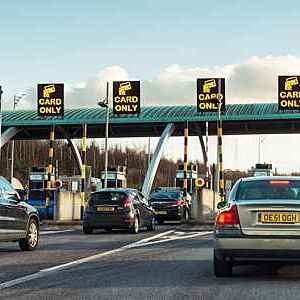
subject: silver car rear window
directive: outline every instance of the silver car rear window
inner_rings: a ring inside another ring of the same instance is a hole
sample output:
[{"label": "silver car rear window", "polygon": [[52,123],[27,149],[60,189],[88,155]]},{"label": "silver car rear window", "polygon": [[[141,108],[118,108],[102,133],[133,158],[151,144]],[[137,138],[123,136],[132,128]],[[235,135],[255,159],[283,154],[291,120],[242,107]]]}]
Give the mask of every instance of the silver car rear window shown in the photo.
[{"label": "silver car rear window", "polygon": [[294,200],[300,200],[300,180],[271,179],[269,180],[242,181],[239,185],[236,196],[236,200],[264,200],[268,199],[273,200],[273,199]]}]

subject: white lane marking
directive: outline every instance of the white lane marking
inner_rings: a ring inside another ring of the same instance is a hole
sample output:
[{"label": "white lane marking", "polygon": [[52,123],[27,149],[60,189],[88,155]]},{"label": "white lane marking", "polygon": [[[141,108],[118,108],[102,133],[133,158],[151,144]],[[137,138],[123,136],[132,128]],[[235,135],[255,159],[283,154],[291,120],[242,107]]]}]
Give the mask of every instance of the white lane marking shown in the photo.
[{"label": "white lane marking", "polygon": [[120,252],[134,247],[145,242],[148,242],[170,233],[175,231],[170,229],[170,231],[164,232],[156,235],[149,238],[146,238],[119,248],[102,253],[97,254],[89,257],[84,258],[67,263],[60,265],[44,269],[32,274],[15,279],[6,282],[0,283],[0,290],[12,287],[17,285],[23,283],[36,279],[44,277],[59,270],[64,270],[73,266],[79,265],[99,258]]},{"label": "white lane marking", "polygon": [[44,235],[53,234],[59,233],[72,232],[76,230],[74,229],[69,229],[65,230],[50,230],[40,231],[40,235]]},{"label": "white lane marking", "polygon": [[208,232],[203,232],[195,233],[190,235],[182,236],[172,236],[169,238],[166,236],[162,238],[164,238],[163,240],[153,241],[148,242],[136,245],[134,245],[131,247],[130,248],[144,247],[145,246],[151,245],[168,242],[176,240],[180,240],[187,239],[199,236],[209,235],[210,234],[214,232],[212,231],[206,231]]}]

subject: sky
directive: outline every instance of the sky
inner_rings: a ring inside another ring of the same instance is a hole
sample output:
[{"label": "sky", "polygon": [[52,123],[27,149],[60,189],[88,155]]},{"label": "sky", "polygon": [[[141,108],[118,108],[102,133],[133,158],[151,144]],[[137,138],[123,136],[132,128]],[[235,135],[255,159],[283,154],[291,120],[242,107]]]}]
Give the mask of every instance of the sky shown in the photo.
[{"label": "sky", "polygon": [[[41,1],[33,0],[11,0],[1,3],[0,18],[0,83],[4,91],[3,97],[4,109],[11,109],[13,96],[26,90],[28,94],[20,103],[17,109],[36,109],[36,84],[46,82],[64,82],[66,91],[66,108],[87,106],[96,107],[97,99],[102,98],[106,81],[134,79],[141,81],[142,105],[171,105],[196,104],[195,86],[196,78],[215,76],[222,76],[226,78],[226,93],[227,103],[277,102],[277,75],[299,74],[300,66],[300,41],[298,37],[300,2],[292,0],[288,2],[260,0],[195,1],[119,0],[110,1],[88,0],[84,1],[56,0]],[[268,135],[262,144],[261,151],[262,160],[270,162],[281,171],[300,170],[300,163],[297,154],[299,136]],[[224,137],[224,160],[225,168],[249,169],[258,160],[258,136]],[[165,152],[166,156],[175,159],[183,157],[183,139],[172,138]],[[189,159],[202,159],[199,143],[196,138],[190,138]],[[210,163],[214,162],[216,157],[215,137],[210,137]],[[121,142],[138,147],[145,147],[145,138]],[[157,139],[152,140],[153,151]],[[109,143],[120,143],[120,139]]]}]

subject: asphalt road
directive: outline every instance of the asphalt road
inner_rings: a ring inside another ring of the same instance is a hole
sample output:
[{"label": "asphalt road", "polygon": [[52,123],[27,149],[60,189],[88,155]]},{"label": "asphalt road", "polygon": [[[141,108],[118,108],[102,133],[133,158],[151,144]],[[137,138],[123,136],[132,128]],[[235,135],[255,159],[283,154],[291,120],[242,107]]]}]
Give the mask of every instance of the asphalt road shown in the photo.
[{"label": "asphalt road", "polygon": [[[145,232],[137,236],[118,232],[110,234],[100,233],[89,236],[83,235],[78,231],[44,235],[39,250],[32,253],[19,252],[16,246],[0,245],[0,299],[223,299],[300,299],[300,266],[280,266],[267,264],[259,266],[242,266],[235,269],[233,278],[221,279],[216,279],[213,274],[212,263],[212,253],[213,241],[211,233],[186,231],[172,226],[161,226],[158,232],[150,233]],[[3,285],[8,282],[12,282],[13,286],[3,289]],[[72,261],[77,261],[72,265],[60,265]],[[86,260],[77,259],[98,255]],[[31,273],[34,277],[23,277]],[[21,278],[19,282],[10,280]]]}]

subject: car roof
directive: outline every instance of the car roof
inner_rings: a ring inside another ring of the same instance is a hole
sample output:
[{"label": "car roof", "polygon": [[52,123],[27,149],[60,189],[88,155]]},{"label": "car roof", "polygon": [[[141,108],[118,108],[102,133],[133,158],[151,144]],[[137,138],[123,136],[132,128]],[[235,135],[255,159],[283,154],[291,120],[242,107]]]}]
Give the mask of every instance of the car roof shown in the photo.
[{"label": "car roof", "polygon": [[103,192],[122,192],[126,193],[131,192],[138,192],[138,190],[131,188],[106,188],[99,190],[91,193],[94,194],[95,194]]},{"label": "car roof", "polygon": [[300,180],[300,176],[254,176],[252,177],[247,177],[241,178],[241,181],[245,182],[254,181],[271,180]]}]

